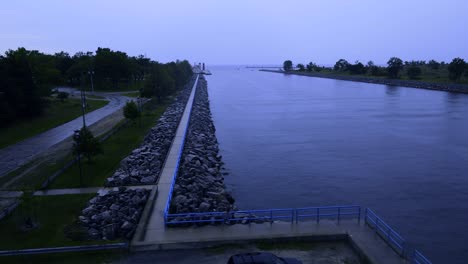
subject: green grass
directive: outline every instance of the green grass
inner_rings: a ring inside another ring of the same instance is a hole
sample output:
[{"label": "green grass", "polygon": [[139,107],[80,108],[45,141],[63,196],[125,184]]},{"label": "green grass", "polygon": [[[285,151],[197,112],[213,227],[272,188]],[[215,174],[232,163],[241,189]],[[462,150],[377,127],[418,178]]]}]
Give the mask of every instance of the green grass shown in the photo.
[{"label": "green grass", "polygon": [[[49,104],[41,116],[31,120],[23,120],[15,123],[5,128],[0,131],[0,148],[2,148],[15,143],[55,127],[72,120],[78,117],[82,114],[81,109],[80,100],[76,99],[69,99],[62,102],[55,100],[50,100]],[[93,111],[106,105],[109,102],[103,101],[92,101],[88,101],[89,106],[87,110],[88,112]]]},{"label": "green grass", "polygon": [[[447,67],[442,67],[437,70],[432,69],[426,66],[419,66],[422,70],[422,74],[416,79],[413,81],[419,81],[432,83],[453,84],[468,84],[468,78],[463,75],[460,81],[456,82],[448,78],[449,73],[448,72]],[[346,71],[344,72],[339,72],[328,69],[323,69],[322,71],[309,73],[310,72],[302,72],[294,71],[293,73],[301,75],[323,75],[332,77],[333,75],[338,76],[363,77],[371,79],[388,79],[388,76],[373,76],[369,74],[357,74],[353,75]],[[400,80],[411,80],[406,73],[406,66],[400,73]]]},{"label": "green grass", "polygon": [[135,98],[140,96],[140,92],[131,92],[133,93],[129,93],[121,94],[124,96],[131,97]]},{"label": "green grass", "polygon": [[[62,168],[67,162],[73,159],[72,153],[70,153],[58,161],[45,162],[38,166],[34,169],[30,171],[19,179],[6,189],[13,190],[19,190],[24,188],[33,189],[39,189],[44,181],[55,172]],[[35,159],[29,163],[12,172],[5,176],[0,178],[0,187],[11,179],[15,177],[35,164]]]},{"label": "green grass", "polygon": [[[8,217],[0,221],[0,249],[5,250],[31,248],[68,246],[90,244],[107,243],[102,241],[75,241],[67,237],[64,232],[64,228],[74,223],[78,217],[88,200],[92,198],[95,194],[83,194],[79,195],[41,196],[35,196],[25,201]],[[21,227],[24,217],[32,214],[36,220],[38,227],[29,231],[23,231]]]},{"label": "green grass", "polygon": [[[155,108],[150,110],[152,102],[148,102],[141,118],[141,125],[140,127],[138,119],[135,124],[128,124],[118,132],[102,143],[103,154],[96,156],[90,164],[86,160],[82,160],[83,183],[82,187],[103,186],[106,178],[110,177],[118,167],[121,160],[125,157],[135,148],[141,143],[144,137],[155,124],[157,120],[165,110],[169,102],[165,100],[162,104],[158,104]],[[75,164],[54,180],[48,188],[71,188],[80,187],[79,170],[78,164]]]},{"label": "green grass", "polygon": [[92,95],[88,95],[87,93],[86,97],[92,99],[104,99],[106,98],[102,96]]}]

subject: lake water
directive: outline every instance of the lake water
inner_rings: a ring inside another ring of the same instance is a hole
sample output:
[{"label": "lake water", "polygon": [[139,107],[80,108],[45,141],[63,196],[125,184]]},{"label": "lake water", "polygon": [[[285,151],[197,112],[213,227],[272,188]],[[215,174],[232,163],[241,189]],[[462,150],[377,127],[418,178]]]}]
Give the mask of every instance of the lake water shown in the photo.
[{"label": "lake water", "polygon": [[397,87],[263,72],[239,67],[212,67],[212,75],[207,77],[212,111],[222,156],[230,175],[226,177],[226,184],[232,191],[240,209],[280,208],[353,204],[370,207],[416,247],[435,263],[467,263],[468,255],[468,95],[401,87]]}]

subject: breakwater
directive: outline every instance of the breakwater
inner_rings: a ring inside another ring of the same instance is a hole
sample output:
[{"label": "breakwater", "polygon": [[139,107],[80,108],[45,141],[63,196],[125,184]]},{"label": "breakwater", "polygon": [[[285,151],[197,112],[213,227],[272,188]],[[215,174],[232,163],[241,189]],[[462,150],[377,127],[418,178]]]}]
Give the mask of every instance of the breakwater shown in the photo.
[{"label": "breakwater", "polygon": [[151,184],[155,184],[157,181],[169,149],[177,129],[179,122],[184,110],[187,101],[191,91],[191,86],[193,82],[189,82],[163,114],[159,119],[157,123],[145,137],[142,144],[129,155],[121,161],[120,166],[111,177],[106,180],[106,186],[140,185]]},{"label": "breakwater", "polygon": [[81,213],[79,217],[80,224],[87,232],[89,239],[97,239],[112,240],[118,238],[131,239],[135,231],[145,205],[148,199],[149,191],[142,188],[132,189],[128,189],[122,186],[135,185],[156,184],[160,175],[161,170],[171,145],[191,91],[191,87],[193,83],[193,78],[176,97],[171,105],[167,107],[165,112],[144,139],[142,144],[137,148],[128,156],[122,160],[120,166],[113,175],[106,180],[106,186],[120,186],[118,190],[112,191],[104,195],[99,195],[91,199]]},{"label": "breakwater", "polygon": [[170,213],[207,212],[214,211],[221,212],[235,210],[234,200],[229,192],[226,191],[222,169],[223,163],[219,154],[219,149],[211,114],[206,81],[203,77],[200,77],[194,100],[187,134],[177,178],[174,186],[170,208]]}]

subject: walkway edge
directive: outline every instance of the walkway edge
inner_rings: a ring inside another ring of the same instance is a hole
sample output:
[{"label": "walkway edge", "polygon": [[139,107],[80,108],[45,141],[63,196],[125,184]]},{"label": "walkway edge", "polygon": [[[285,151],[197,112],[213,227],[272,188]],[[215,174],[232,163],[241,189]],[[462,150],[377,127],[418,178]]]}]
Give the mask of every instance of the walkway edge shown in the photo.
[{"label": "walkway edge", "polygon": [[[171,146],[166,156],[163,167],[160,173],[160,177],[158,179],[156,187],[155,185],[156,190],[151,192],[140,219],[135,233],[131,241],[131,245],[136,244],[145,239],[146,231],[149,222],[153,213],[154,207],[155,202],[159,195],[158,188],[161,178],[161,176],[164,172],[166,166],[168,162],[168,157],[172,150],[175,146],[175,138],[177,137],[178,133],[181,128],[181,124],[184,120],[184,116],[187,112],[187,107],[191,108],[193,103],[194,97],[194,92],[198,83],[199,75],[197,75],[191,90],[191,94],[185,106],[183,114],[180,119],[173,139],[171,143]],[[178,150],[179,156],[183,149],[183,147]],[[189,126],[186,123],[185,126]]]}]

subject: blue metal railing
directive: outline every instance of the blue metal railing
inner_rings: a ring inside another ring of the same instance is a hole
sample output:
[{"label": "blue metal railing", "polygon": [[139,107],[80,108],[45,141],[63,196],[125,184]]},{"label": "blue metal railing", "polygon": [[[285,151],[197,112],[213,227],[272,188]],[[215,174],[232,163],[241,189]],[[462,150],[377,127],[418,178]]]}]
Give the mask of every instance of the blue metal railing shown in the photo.
[{"label": "blue metal railing", "polygon": [[315,219],[318,224],[321,218],[325,218],[329,219],[331,218],[335,219],[336,218],[338,222],[342,219],[348,218],[352,218],[357,217],[359,223],[360,221],[361,211],[361,207],[356,205],[351,205],[347,206],[337,206],[315,207],[299,208],[295,209],[296,213],[296,223],[303,219]]},{"label": "blue metal railing", "polygon": [[271,223],[276,220],[295,222],[310,220],[312,218],[319,222],[322,218],[342,220],[343,219],[355,218],[360,222],[361,210],[361,206],[351,205],[349,206],[332,206],[318,207],[296,208],[275,209],[253,210],[249,210],[225,212],[203,212],[193,213],[165,214],[165,221],[166,225],[172,225],[194,223],[236,223],[258,221]]},{"label": "blue metal railing", "polygon": [[[410,260],[410,263],[415,264],[433,264],[425,256],[416,249],[412,250],[407,244],[404,238],[400,235],[392,228],[381,219],[375,212],[368,208],[366,208],[365,215],[365,223],[372,229],[393,249],[403,258]],[[410,255],[407,254],[412,251],[414,252]]]},{"label": "blue metal railing", "polygon": [[411,263],[416,264],[432,264],[432,262],[430,261],[417,250],[414,250]]},{"label": "blue metal railing", "polygon": [[374,229],[377,234],[381,236],[384,241],[388,244],[401,256],[405,256],[405,247],[406,241],[392,228],[387,224],[369,208],[366,208],[365,215],[365,222],[370,228]]},{"label": "blue metal railing", "polygon": [[171,225],[198,223],[228,223],[232,224],[246,222],[258,221],[271,223],[276,220],[290,221],[293,222],[295,214],[295,209],[288,208],[290,209],[276,209],[254,210],[233,211],[227,212],[208,212],[192,213],[170,214],[166,214],[166,224],[170,226]]}]

